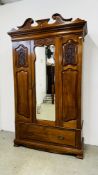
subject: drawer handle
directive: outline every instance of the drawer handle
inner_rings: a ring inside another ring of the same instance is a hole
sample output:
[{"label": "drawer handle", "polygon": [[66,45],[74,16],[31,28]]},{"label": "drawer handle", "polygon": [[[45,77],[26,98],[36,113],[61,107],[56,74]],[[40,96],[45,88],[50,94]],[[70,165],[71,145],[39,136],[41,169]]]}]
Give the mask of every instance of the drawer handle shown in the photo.
[{"label": "drawer handle", "polygon": [[58,139],[63,140],[64,140],[64,136],[58,136]]}]

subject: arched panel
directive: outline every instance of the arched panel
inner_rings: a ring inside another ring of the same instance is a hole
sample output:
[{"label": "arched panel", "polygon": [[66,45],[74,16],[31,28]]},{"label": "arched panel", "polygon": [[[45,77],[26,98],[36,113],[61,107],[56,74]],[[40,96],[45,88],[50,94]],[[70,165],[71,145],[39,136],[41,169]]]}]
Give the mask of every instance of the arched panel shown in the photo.
[{"label": "arched panel", "polygon": [[63,84],[62,93],[63,95],[62,96],[63,104],[62,102],[63,106],[63,113],[62,111],[63,116],[63,120],[64,122],[72,120],[77,119],[78,115],[77,116],[78,112],[78,85],[77,87],[78,83],[78,71],[70,69],[67,70],[62,73],[62,81],[63,79],[62,83],[63,81],[62,86]]},{"label": "arched panel", "polygon": [[77,43],[72,40],[68,40],[67,42],[63,44],[63,66],[70,65],[76,65],[77,63]]},{"label": "arched panel", "polygon": [[27,67],[28,65],[28,48],[21,44],[22,45],[20,45],[15,49],[16,55],[16,67],[19,67],[17,68],[22,67]]},{"label": "arched panel", "polygon": [[28,86],[29,82],[28,84],[28,72],[22,71],[20,71],[16,73],[16,77],[17,91],[17,113],[20,115],[22,115],[26,117],[29,117],[30,113],[29,104],[29,93],[28,88],[29,90]]}]

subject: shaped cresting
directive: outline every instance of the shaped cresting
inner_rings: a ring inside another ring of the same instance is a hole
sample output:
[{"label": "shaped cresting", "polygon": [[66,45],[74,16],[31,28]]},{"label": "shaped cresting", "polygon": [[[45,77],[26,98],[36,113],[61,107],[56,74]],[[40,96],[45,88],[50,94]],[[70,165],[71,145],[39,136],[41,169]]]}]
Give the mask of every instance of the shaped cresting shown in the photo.
[{"label": "shaped cresting", "polygon": [[78,158],[83,158],[83,146],[82,125],[83,127],[81,112],[81,100],[82,66],[82,54],[83,44],[84,38],[87,33],[87,22],[78,18],[74,21],[72,18],[64,19],[61,15],[56,13],[52,16],[53,22],[48,21],[51,19],[47,19],[37,20],[35,24],[33,19],[29,18],[25,21],[23,25],[13,29],[8,33],[11,37],[13,45],[14,85],[15,93],[15,117],[16,135],[14,141],[15,145],[21,145],[37,149],[49,151],[51,152],[75,154]]}]

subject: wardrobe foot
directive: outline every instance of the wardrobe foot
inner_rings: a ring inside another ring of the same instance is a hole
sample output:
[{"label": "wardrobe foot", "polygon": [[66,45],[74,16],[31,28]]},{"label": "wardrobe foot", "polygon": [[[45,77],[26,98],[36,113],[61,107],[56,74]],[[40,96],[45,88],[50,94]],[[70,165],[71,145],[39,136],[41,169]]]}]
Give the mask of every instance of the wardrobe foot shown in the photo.
[{"label": "wardrobe foot", "polygon": [[78,154],[77,153],[76,158],[81,159],[83,159],[84,155],[83,157],[83,154]]}]

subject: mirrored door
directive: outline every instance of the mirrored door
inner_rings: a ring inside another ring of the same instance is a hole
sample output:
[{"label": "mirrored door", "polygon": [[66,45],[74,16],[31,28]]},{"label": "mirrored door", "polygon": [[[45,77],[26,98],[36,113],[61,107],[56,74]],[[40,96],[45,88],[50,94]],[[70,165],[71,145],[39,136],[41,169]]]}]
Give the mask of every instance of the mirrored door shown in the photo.
[{"label": "mirrored door", "polygon": [[36,59],[35,66],[35,70],[36,88],[36,118],[39,120],[44,120],[55,121],[55,58],[54,60],[55,46],[53,45],[47,45],[49,46],[36,47],[35,50]]}]

